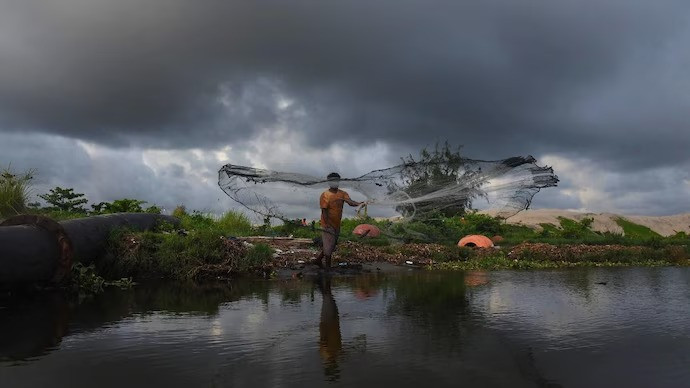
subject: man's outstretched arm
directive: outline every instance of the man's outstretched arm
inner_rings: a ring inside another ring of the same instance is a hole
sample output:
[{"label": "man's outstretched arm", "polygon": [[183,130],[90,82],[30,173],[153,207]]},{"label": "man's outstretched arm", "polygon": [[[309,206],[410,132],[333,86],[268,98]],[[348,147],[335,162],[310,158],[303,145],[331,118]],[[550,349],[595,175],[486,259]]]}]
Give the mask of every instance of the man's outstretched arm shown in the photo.
[{"label": "man's outstretched arm", "polygon": [[348,205],[353,206],[359,206],[365,204],[365,202],[360,202],[354,201],[348,198],[344,200]]}]

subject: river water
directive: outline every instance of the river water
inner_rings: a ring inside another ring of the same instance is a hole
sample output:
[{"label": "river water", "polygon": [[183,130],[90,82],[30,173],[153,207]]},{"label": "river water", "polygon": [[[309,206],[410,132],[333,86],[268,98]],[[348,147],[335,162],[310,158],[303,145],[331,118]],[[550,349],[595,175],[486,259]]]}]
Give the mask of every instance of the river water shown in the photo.
[{"label": "river water", "polygon": [[352,277],[240,282],[199,286],[162,284],[137,286],[134,290],[111,290],[92,298],[77,301],[55,294],[4,300],[0,308],[0,387],[301,387],[324,386],[374,387],[434,387],[438,386],[509,387],[690,387],[690,268],[622,268],[542,271],[446,272],[417,271]]}]

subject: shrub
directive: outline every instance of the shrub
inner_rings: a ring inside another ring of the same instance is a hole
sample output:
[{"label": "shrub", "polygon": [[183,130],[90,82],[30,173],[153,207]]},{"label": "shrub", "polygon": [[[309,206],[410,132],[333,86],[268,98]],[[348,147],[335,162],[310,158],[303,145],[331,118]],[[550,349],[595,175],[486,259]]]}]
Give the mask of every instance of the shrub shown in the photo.
[{"label": "shrub", "polygon": [[240,270],[245,270],[260,267],[267,264],[271,262],[273,255],[273,250],[266,244],[260,243],[252,247],[247,253],[245,257],[241,262],[243,268],[240,268]]},{"label": "shrub", "polygon": [[190,230],[208,228],[212,228],[216,226],[215,220],[209,215],[198,211],[193,211],[192,214],[181,217],[181,224],[184,229]]},{"label": "shrub", "polygon": [[9,166],[0,173],[0,217],[6,217],[21,213],[26,211],[31,191],[31,183],[34,174],[34,170],[29,170],[21,174],[15,174]]},{"label": "shrub", "polygon": [[228,211],[219,218],[217,222],[219,227],[226,235],[243,236],[252,235],[252,226],[247,216],[241,212]]},{"label": "shrub", "polygon": [[492,217],[488,215],[475,212],[471,213],[467,213],[463,218],[467,225],[466,229],[468,233],[466,234],[480,234],[492,236],[493,235],[501,234],[502,226],[501,218]]},{"label": "shrub", "polygon": [[172,215],[173,216],[179,218],[181,218],[188,215],[186,208],[184,205],[179,205],[173,210]]}]

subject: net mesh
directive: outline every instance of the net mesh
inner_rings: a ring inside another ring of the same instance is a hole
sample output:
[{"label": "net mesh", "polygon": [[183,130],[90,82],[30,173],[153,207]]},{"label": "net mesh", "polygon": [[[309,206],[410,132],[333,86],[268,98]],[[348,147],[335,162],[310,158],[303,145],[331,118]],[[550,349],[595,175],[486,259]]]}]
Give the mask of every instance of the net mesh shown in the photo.
[{"label": "net mesh", "polygon": [[[493,209],[495,214],[505,219],[529,207],[535,194],[544,188],[556,186],[559,180],[550,166],[538,166],[533,156],[511,158],[495,161],[476,160],[464,158],[427,158],[423,161],[409,160],[390,168],[375,170],[361,176],[352,178],[341,178],[340,187],[349,192],[353,199],[359,201],[365,199],[369,208],[380,215],[399,215],[405,220],[422,219],[439,215],[452,216],[474,208],[478,201],[482,208]],[[297,173],[285,172],[228,164],[219,170],[219,186],[230,198],[246,209],[265,218],[276,218],[284,221],[310,214],[319,214],[318,201],[320,193],[329,188],[325,176],[321,178]]]}]

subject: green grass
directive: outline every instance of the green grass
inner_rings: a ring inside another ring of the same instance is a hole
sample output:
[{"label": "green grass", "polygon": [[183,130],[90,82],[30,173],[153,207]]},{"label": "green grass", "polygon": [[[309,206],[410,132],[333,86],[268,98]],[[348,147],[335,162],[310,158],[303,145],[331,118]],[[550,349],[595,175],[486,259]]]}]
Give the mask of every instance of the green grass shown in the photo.
[{"label": "green grass", "polygon": [[34,171],[30,170],[23,173],[15,173],[10,166],[0,171],[0,218],[4,218],[23,213],[27,211],[29,198],[32,190],[31,182],[33,178]]},{"label": "green grass", "polygon": [[271,262],[273,255],[273,249],[266,244],[261,243],[255,245],[249,249],[242,263],[247,268],[251,268],[260,267],[268,264]]},{"label": "green grass", "polygon": [[242,213],[232,211],[228,211],[219,218],[216,222],[220,230],[224,232],[226,235],[241,236],[250,236],[253,232],[252,226],[248,217]]},{"label": "green grass", "polygon": [[654,238],[662,238],[662,236],[647,227],[642,225],[636,224],[623,218],[618,218],[614,221],[623,229],[625,237],[629,239],[640,240],[646,240]]}]

